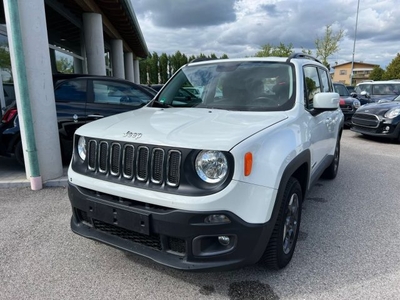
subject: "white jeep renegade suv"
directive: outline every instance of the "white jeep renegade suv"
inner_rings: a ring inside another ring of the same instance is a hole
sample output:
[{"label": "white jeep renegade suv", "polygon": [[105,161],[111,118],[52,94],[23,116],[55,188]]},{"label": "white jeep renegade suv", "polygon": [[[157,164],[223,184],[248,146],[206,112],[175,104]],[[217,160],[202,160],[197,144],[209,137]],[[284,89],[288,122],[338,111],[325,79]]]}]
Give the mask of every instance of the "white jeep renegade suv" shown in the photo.
[{"label": "white jeep renegade suv", "polygon": [[[69,181],[69,196],[73,211],[71,227],[75,233],[151,259],[162,264],[179,269],[225,269],[243,266],[260,261],[268,267],[277,269],[285,267],[291,260],[299,232],[302,203],[308,191],[321,175],[331,179],[335,178],[339,163],[340,141],[343,125],[343,115],[339,107],[339,95],[334,92],[328,70],[315,58],[302,54],[294,54],[288,58],[274,57],[199,61],[189,63],[176,72],[150,104],[140,109],[102,119],[81,127],[75,132],[73,156],[68,173]],[[193,88],[201,92],[193,93]]]}]

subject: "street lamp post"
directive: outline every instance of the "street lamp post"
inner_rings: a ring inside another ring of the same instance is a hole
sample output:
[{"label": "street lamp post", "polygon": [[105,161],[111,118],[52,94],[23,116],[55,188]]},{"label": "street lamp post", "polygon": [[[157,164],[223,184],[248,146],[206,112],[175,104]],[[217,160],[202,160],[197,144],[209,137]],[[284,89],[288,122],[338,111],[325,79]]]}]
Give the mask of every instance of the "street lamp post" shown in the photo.
[{"label": "street lamp post", "polygon": [[350,79],[350,85],[353,85],[353,76],[354,60],[355,52],[356,40],[357,30],[358,20],[359,8],[360,0],[358,0],[358,2],[356,16],[355,32],[354,37],[353,49],[352,58],[351,70]]}]

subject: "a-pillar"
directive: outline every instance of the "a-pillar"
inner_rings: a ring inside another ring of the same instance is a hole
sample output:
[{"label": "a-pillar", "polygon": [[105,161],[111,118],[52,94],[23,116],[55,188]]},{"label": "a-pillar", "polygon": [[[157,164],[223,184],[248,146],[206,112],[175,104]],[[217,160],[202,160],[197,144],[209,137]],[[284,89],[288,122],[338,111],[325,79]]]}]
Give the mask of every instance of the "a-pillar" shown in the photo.
[{"label": "a-pillar", "polygon": [[135,58],[133,62],[134,66],[134,83],[140,84],[140,76],[139,61],[136,59]]},{"label": "a-pillar", "polygon": [[132,82],[135,82],[134,74],[133,61],[133,53],[131,52],[125,52],[124,56],[125,66],[125,79]]},{"label": "a-pillar", "polygon": [[104,51],[103,29],[102,20],[102,15],[95,13],[83,13],[83,19],[84,35],[88,74],[95,75],[106,75],[106,69]]},{"label": "a-pillar", "polygon": [[113,75],[114,77],[123,79],[125,78],[124,61],[123,44],[122,40],[118,39],[115,39],[111,40],[111,55],[112,65]]},{"label": "a-pillar", "polygon": [[3,0],[6,18],[11,60],[14,77],[14,82],[23,150],[27,178],[31,180],[31,189],[41,189],[41,182],[60,177],[63,172],[61,160],[60,144],[55,103],[49,52],[49,43],[46,28],[45,5],[43,0],[18,1],[12,0]]},{"label": "a-pillar", "polygon": [[49,49],[50,58],[51,68],[53,74],[58,72],[57,68],[56,57],[55,50],[53,49]]},{"label": "a-pillar", "polygon": [[73,58],[73,63],[74,73],[77,74],[83,74],[83,70],[82,66],[83,62],[82,60],[76,57]]}]

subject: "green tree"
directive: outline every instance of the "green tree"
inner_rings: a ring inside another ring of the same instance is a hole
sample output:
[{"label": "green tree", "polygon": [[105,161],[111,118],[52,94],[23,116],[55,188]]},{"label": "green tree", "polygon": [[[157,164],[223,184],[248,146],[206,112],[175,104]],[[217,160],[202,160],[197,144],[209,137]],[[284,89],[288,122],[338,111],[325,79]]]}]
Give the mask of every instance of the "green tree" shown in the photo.
[{"label": "green tree", "polygon": [[74,72],[73,66],[73,62],[69,58],[65,57],[61,57],[60,59],[56,60],[56,67],[58,72],[63,73],[70,74]]},{"label": "green tree", "polygon": [[313,55],[312,50],[308,49],[306,49],[302,47],[301,50],[302,48],[302,53],[308,55]]},{"label": "green tree", "polygon": [[328,57],[335,53],[339,51],[339,43],[344,36],[344,30],[340,29],[338,32],[334,33],[332,29],[332,25],[326,25],[325,34],[322,38],[318,37],[315,41],[316,51],[316,57],[321,59],[323,64],[330,70],[330,66],[327,61]]},{"label": "green tree", "polygon": [[152,52],[154,53],[149,57],[148,66],[149,80],[149,84],[157,84],[159,80],[159,65],[158,67],[159,61],[159,57],[157,53],[156,52]]},{"label": "green tree", "polygon": [[229,58],[227,54],[223,54],[220,58],[221,59],[228,59]]},{"label": "green tree", "polygon": [[8,45],[9,44],[5,43],[1,45],[0,46],[0,68],[10,74],[10,75],[12,79],[12,72],[10,55]]},{"label": "green tree", "polygon": [[369,80],[370,79],[377,81],[382,80],[385,71],[379,66],[375,66],[371,72],[369,76]]},{"label": "green tree", "polygon": [[140,78],[140,82],[144,84],[146,84],[148,83],[147,76],[147,59],[140,58],[142,59],[139,60]]},{"label": "green tree", "polygon": [[165,83],[168,79],[169,78],[168,69],[168,57],[166,53],[162,53],[159,58],[159,70],[161,83]]},{"label": "green tree", "polygon": [[171,55],[170,60],[171,71],[170,73],[171,75],[177,71],[180,67],[188,63],[188,59],[186,55],[181,53],[182,52],[178,51],[173,55]]},{"label": "green tree", "polygon": [[383,78],[381,78],[385,80],[396,79],[400,79],[400,53],[397,54],[397,55],[391,62],[387,67],[385,73],[384,71]]},{"label": "green tree", "polygon": [[190,56],[189,56],[188,60],[189,62],[197,58],[195,57],[197,56],[192,55]]},{"label": "green tree", "polygon": [[255,57],[268,57],[273,56],[282,57],[286,57],[290,56],[293,52],[293,46],[291,43],[287,45],[280,43],[277,47],[269,43],[263,46],[262,45],[262,50],[258,51],[255,55]]}]

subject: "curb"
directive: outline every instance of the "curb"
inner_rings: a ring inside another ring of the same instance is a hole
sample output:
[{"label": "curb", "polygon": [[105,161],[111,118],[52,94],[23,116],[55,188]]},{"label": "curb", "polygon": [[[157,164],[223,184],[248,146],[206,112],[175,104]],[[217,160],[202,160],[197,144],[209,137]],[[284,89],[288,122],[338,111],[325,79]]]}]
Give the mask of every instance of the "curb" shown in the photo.
[{"label": "curb", "polygon": [[[23,180],[22,180],[0,181],[0,189],[13,188],[30,187],[31,185],[30,181],[27,178]],[[50,180],[47,181],[43,183],[43,187],[65,187],[68,185],[68,181],[66,176]]]}]

